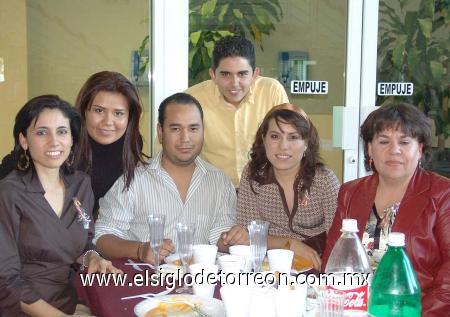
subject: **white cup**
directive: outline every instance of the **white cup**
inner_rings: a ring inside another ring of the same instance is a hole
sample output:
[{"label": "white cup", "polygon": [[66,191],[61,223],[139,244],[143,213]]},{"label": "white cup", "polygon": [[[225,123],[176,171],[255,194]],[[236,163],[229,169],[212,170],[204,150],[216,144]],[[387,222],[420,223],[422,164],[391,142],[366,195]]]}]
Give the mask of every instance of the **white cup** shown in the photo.
[{"label": "white cup", "polygon": [[251,253],[250,246],[248,245],[235,245],[229,247],[229,253],[232,255],[240,256],[244,261],[244,272],[250,272],[252,268],[251,257]]},{"label": "white cup", "polygon": [[291,270],[294,253],[293,251],[284,249],[272,249],[267,251],[267,255],[269,263],[270,270],[273,271],[277,271],[281,273],[285,273],[289,274]]},{"label": "white cup", "polygon": [[[192,276],[192,281],[193,293],[198,296],[203,297],[211,298],[214,296],[214,292],[216,284],[207,282],[215,280],[217,284],[218,282],[218,276],[217,278],[218,270],[218,265],[208,265],[200,263],[196,263],[198,264],[193,264],[189,266],[190,272]],[[210,274],[216,275],[215,279]]]},{"label": "white cup", "polygon": [[278,317],[275,310],[274,295],[274,289],[270,288],[251,288],[251,294],[249,302],[249,313],[248,317]]},{"label": "white cup", "polygon": [[247,287],[242,287],[235,285],[223,285],[220,289],[220,294],[225,306],[226,316],[239,317],[248,317],[250,308],[249,304],[251,293],[251,289]]},{"label": "white cup", "polygon": [[198,244],[193,246],[193,253],[194,263],[197,264],[201,263],[202,264],[210,265],[214,265],[216,261],[216,257],[218,248],[216,245],[200,244]]},{"label": "white cup", "polygon": [[274,291],[275,308],[276,310],[277,316],[290,317],[296,317],[303,316],[305,311],[305,307],[307,292],[307,284],[297,284],[294,277],[290,275],[288,283],[280,283],[277,290]]},{"label": "white cup", "polygon": [[240,271],[244,269],[245,260],[240,256],[234,255],[228,254],[230,255],[223,255],[218,258],[218,263],[221,270],[225,273],[234,273],[236,274],[242,272]]}]

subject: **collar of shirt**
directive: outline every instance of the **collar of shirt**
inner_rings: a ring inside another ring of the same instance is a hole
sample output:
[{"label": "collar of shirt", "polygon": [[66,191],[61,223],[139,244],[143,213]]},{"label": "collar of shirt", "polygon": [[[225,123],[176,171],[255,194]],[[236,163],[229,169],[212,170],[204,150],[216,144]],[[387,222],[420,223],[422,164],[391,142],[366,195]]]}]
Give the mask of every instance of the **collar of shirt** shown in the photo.
[{"label": "collar of shirt", "polygon": [[[45,190],[43,188],[38,176],[36,172],[30,168],[29,170],[21,175],[22,182],[24,183],[27,192],[36,193],[40,193],[45,194]],[[74,184],[73,179],[74,181],[74,174],[66,174],[61,171],[61,175],[63,180],[66,191]]]},{"label": "collar of shirt", "polygon": [[[152,159],[150,159],[148,167],[149,170],[155,170],[159,175],[163,169],[161,163],[163,151],[162,149],[157,155],[157,156]],[[206,174],[207,173],[207,169],[206,165],[202,159],[198,156],[197,156],[195,160],[195,163],[196,167],[194,173],[194,174],[198,173],[195,171],[199,170],[202,174]]]},{"label": "collar of shirt", "polygon": [[[189,187],[185,201],[183,204],[187,203],[195,193],[203,178],[206,177],[208,169],[207,166],[201,158],[197,156],[195,160],[195,167]],[[147,171],[149,172],[154,171],[164,182],[173,192],[179,195],[178,189],[176,184],[173,179],[161,165],[161,161],[163,152],[162,149],[155,158],[150,161]]]}]

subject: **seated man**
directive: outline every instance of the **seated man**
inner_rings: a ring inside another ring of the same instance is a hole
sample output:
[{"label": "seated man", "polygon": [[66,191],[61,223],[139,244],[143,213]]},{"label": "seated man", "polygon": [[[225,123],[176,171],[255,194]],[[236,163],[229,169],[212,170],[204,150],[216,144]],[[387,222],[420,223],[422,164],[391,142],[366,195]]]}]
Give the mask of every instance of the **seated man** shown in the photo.
[{"label": "seated man", "polygon": [[176,241],[176,223],[180,221],[193,222],[196,226],[194,243],[204,243],[217,244],[220,251],[225,251],[232,244],[248,243],[248,233],[242,227],[234,226],[236,219],[236,194],[233,185],[223,172],[204,161],[198,156],[201,151],[203,143],[203,113],[199,102],[189,94],[177,93],[165,99],[159,107],[157,131],[159,141],[162,145],[162,151],[155,157],[149,160],[147,165],[138,167],[135,172],[135,178],[128,190],[124,190],[123,178],[119,179],[99,203],[99,217],[96,224],[95,242],[98,250],[106,257],[113,258],[127,257],[154,264],[154,256],[149,248],[149,244],[144,242],[149,240],[149,231],[146,217],[152,213],[161,213],[166,215],[165,238],[160,254],[161,260],[175,249],[172,241]]}]

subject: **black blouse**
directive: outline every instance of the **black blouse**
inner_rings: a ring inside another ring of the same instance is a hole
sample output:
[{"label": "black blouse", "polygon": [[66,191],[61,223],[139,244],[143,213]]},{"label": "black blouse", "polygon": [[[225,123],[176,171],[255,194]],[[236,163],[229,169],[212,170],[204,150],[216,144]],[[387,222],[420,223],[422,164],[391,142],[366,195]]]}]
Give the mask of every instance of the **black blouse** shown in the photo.
[{"label": "black blouse", "polygon": [[98,215],[98,200],[103,197],[116,181],[123,173],[123,149],[125,136],[122,136],[121,138],[112,144],[104,145],[98,143],[91,138],[90,140],[92,151],[92,166],[90,172],[95,200],[94,211],[93,209],[94,219],[97,219]]}]

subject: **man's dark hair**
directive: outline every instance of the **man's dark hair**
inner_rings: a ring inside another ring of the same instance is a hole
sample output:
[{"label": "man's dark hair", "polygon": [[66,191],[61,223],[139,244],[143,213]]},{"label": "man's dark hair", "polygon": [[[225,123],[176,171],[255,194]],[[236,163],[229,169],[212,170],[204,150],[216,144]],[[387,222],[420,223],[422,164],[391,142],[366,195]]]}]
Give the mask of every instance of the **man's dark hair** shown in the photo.
[{"label": "man's dark hair", "polygon": [[222,38],[216,42],[214,47],[212,59],[212,69],[215,71],[219,64],[222,59],[229,57],[241,57],[247,59],[254,72],[255,68],[255,56],[254,47],[252,43],[248,40],[239,36],[227,36]]},{"label": "man's dark hair", "polygon": [[161,126],[162,128],[165,119],[165,115],[167,106],[172,103],[186,105],[195,105],[199,111],[200,113],[201,119],[203,122],[203,111],[201,106],[198,100],[189,94],[185,93],[176,93],[172,95],[163,100],[160,105],[158,111],[158,122]]}]

